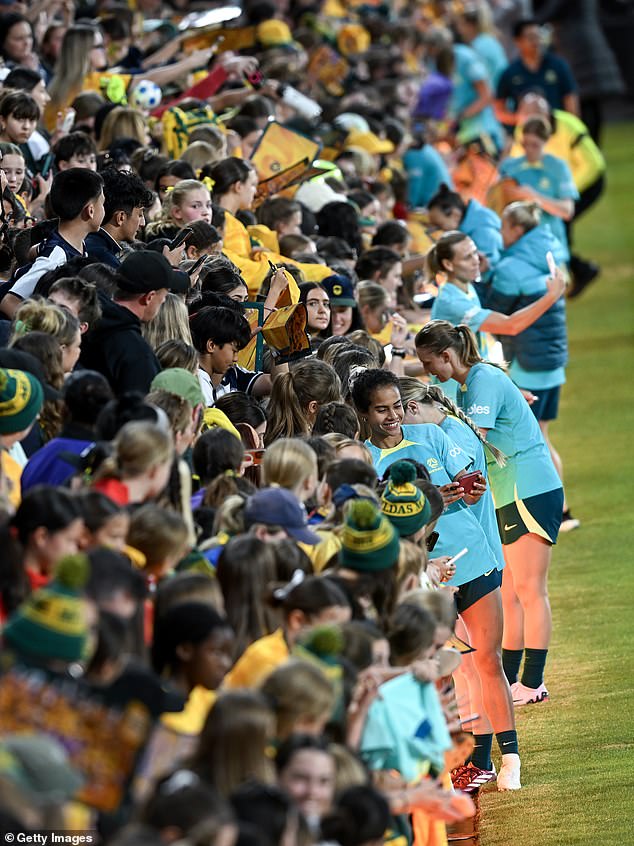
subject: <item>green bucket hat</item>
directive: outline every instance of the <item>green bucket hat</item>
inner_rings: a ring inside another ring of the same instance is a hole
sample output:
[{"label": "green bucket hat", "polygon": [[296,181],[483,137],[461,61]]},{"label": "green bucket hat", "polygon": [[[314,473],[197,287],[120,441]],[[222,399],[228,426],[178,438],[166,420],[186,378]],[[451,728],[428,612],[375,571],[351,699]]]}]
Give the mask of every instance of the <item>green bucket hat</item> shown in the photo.
[{"label": "green bucket hat", "polygon": [[381,500],[381,510],[398,532],[400,537],[408,537],[417,533],[430,519],[432,515],[432,507],[423,492],[414,484],[416,477],[416,469],[411,462],[400,460],[390,466],[390,475]]},{"label": "green bucket hat", "polygon": [[161,389],[177,395],[190,403],[193,409],[199,404],[204,404],[204,399],[199,381],[196,375],[185,369],[176,367],[166,369],[158,373],[154,378],[150,387],[150,391]]}]

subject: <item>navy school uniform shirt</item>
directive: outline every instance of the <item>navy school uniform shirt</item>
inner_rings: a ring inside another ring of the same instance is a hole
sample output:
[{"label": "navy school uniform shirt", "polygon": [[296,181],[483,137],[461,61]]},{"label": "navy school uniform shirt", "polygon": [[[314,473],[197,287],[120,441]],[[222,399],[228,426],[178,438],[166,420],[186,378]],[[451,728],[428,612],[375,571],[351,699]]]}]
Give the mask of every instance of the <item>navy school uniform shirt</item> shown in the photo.
[{"label": "navy school uniform shirt", "polygon": [[18,269],[12,278],[10,284],[9,292],[22,299],[27,299],[32,295],[39,280],[45,273],[58,267],[73,258],[86,255],[85,251],[80,252],[60,235],[56,228],[53,233],[39,245],[38,254],[33,262]]}]

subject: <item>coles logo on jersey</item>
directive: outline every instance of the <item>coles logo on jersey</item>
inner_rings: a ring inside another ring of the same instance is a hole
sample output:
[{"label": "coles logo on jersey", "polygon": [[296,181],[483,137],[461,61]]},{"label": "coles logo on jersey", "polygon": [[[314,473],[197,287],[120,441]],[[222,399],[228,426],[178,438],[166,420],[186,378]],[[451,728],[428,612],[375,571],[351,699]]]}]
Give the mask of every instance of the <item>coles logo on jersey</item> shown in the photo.
[{"label": "coles logo on jersey", "polygon": [[486,405],[479,405],[473,404],[468,408],[466,412],[467,416],[471,416],[480,414],[482,415],[486,415],[490,414],[490,406]]}]

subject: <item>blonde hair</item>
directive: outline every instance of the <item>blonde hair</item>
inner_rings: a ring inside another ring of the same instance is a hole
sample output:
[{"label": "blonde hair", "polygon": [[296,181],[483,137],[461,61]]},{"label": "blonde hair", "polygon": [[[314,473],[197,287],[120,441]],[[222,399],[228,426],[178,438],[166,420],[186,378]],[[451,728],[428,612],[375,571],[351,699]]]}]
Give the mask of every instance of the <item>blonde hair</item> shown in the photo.
[{"label": "blonde hair", "polygon": [[294,731],[298,721],[302,719],[315,719],[330,715],[335,703],[335,691],[332,683],[317,666],[306,661],[295,659],[291,659],[278,668],[266,678],[261,687],[262,693],[273,703],[277,719],[277,738],[281,741]]},{"label": "blonde hair", "polygon": [[400,599],[400,604],[413,605],[428,611],[433,615],[436,620],[438,625],[443,625],[452,630],[455,625],[457,613],[452,593],[444,590],[427,590],[423,588],[418,588],[407,593]]},{"label": "blonde hair", "polygon": [[127,543],[142,553],[146,558],[145,568],[150,569],[159,569],[169,557],[182,557],[186,551],[188,536],[188,528],[182,517],[174,511],[153,504],[149,504],[136,509],[132,513],[127,538]]},{"label": "blonde hair", "polygon": [[152,423],[144,421],[132,421],[122,427],[113,442],[113,455],[102,462],[97,475],[97,480],[113,476],[121,480],[139,478],[152,469],[173,459],[174,451],[172,435]]},{"label": "blonde hair", "polygon": [[193,143],[201,142],[206,143],[213,151],[213,163],[227,157],[227,144],[225,134],[217,127],[212,124],[201,124],[190,131],[188,138],[190,147]]},{"label": "blonde hair", "polygon": [[356,291],[356,296],[360,309],[366,306],[373,310],[382,306],[388,305],[388,295],[386,290],[379,284],[369,280],[359,282]]},{"label": "blonde hair", "polygon": [[335,791],[337,794],[351,787],[368,784],[368,774],[358,757],[349,749],[345,746],[340,744],[333,743],[328,746],[329,751],[335,762]]},{"label": "blonde hair", "polygon": [[173,207],[180,207],[188,194],[201,189],[209,192],[203,183],[194,179],[185,179],[178,182],[168,193],[164,201],[161,216],[158,222],[164,222],[168,221],[178,226],[183,225],[178,221],[172,216]]},{"label": "blonde hair", "polygon": [[155,353],[158,359],[162,369],[170,369],[176,367],[182,367],[195,375],[199,367],[199,355],[195,348],[191,345],[180,339],[170,339],[158,345],[155,349]]},{"label": "blonde hair", "polygon": [[186,305],[180,296],[169,291],[163,304],[155,317],[147,323],[143,324],[142,331],[145,339],[154,351],[167,341],[180,340],[184,342],[189,346],[193,346],[192,338],[189,323],[189,317]]},{"label": "blonde hair", "polygon": [[525,201],[518,201],[508,204],[502,214],[503,219],[508,219],[511,224],[521,226],[525,232],[530,231],[540,225],[542,218],[542,210],[538,203]]},{"label": "blonde hair", "polygon": [[411,401],[419,402],[437,407],[444,413],[457,418],[471,430],[500,467],[506,466],[507,458],[503,452],[483,438],[481,431],[467,415],[451,400],[447,397],[439,386],[426,384],[413,377],[399,377],[399,389],[404,407]]},{"label": "blonde hair", "polygon": [[181,155],[180,159],[190,164],[196,173],[206,165],[211,165],[221,160],[221,156],[218,155],[218,151],[210,144],[203,140],[191,142]]},{"label": "blonde hair", "polygon": [[108,113],[103,123],[99,139],[100,150],[108,150],[115,139],[122,138],[132,138],[144,146],[147,141],[147,125],[141,112],[131,107],[118,106]]},{"label": "blonde hair", "polygon": [[70,98],[73,93],[80,90],[91,67],[90,55],[95,43],[96,28],[85,24],[78,24],[68,28],[64,36],[53,78],[48,88],[51,99],[51,107],[61,108],[67,105]]},{"label": "blonde hair", "polygon": [[13,344],[17,338],[30,332],[37,331],[46,333],[54,337],[60,345],[71,345],[80,329],[79,320],[66,309],[48,302],[41,298],[26,299],[15,313],[9,345]]},{"label": "blonde hair", "polygon": [[418,583],[420,578],[421,572],[425,570],[427,565],[427,557],[426,550],[409,540],[401,539],[399,546],[399,555],[397,569],[397,583],[399,595],[403,585],[410,575],[416,576]]},{"label": "blonde hair", "polygon": [[371,452],[363,441],[351,439],[339,433],[332,432],[321,436],[334,448],[337,455],[344,449],[350,447],[358,448],[361,452],[363,457],[360,459],[372,467],[374,463]]},{"label": "blonde hair", "polygon": [[214,518],[213,529],[214,536],[221,534],[236,535],[245,533],[244,509],[245,505],[245,497],[240,494],[234,494],[226,498],[218,507]]},{"label": "blonde hair", "polygon": [[317,476],[317,458],[313,449],[304,441],[298,438],[283,438],[273,443],[265,452],[262,467],[262,482],[264,486],[276,485],[284,489],[292,490],[301,485],[312,475]]},{"label": "blonde hair", "polygon": [[274,765],[266,753],[268,744],[274,735],[275,727],[274,715],[264,696],[253,690],[237,690],[220,693],[215,703],[211,708],[199,737],[197,748],[191,763],[193,769],[223,796],[227,797],[240,785],[251,779],[267,784],[275,784]]},{"label": "blonde hair", "polygon": [[193,410],[190,402],[183,397],[164,389],[157,389],[148,394],[145,399],[146,403],[157,407],[163,409],[168,417],[172,431],[174,435],[183,433],[191,423]]}]

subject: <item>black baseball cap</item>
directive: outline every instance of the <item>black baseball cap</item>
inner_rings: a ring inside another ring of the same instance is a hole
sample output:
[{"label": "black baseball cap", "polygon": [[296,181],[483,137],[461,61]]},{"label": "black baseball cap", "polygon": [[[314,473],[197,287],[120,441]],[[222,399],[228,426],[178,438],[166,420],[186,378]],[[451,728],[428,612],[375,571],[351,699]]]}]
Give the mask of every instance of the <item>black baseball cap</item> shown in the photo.
[{"label": "black baseball cap", "polygon": [[138,250],[128,254],[119,266],[117,283],[118,287],[127,292],[142,294],[162,289],[179,294],[185,294],[190,289],[190,281],[187,274],[173,268],[162,254],[149,250]]}]

